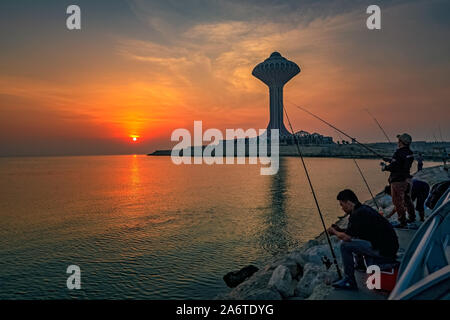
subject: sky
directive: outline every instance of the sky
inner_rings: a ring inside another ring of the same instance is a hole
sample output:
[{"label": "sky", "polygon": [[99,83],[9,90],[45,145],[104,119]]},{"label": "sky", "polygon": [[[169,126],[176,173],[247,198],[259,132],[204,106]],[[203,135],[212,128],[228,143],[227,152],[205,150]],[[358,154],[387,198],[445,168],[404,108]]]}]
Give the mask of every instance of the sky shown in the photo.
[{"label": "sky", "polygon": [[[203,129],[266,128],[269,118],[268,88],[251,74],[253,68],[276,51],[300,66],[301,73],[288,82],[284,89],[285,103],[295,131],[304,130],[340,138],[331,129],[294,107],[292,103],[300,105],[321,116],[363,142],[385,141],[383,134],[365,110],[370,110],[393,140],[398,133],[409,132],[415,140],[450,140],[450,1],[441,0],[394,1],[232,0],[152,0],[110,0],[55,1],[1,0],[0,5],[0,156],[118,154],[148,153],[160,148],[169,148],[177,142],[170,142],[171,132],[178,128],[192,129],[194,120],[203,120]],[[66,7],[76,3],[81,9],[81,30],[67,30],[66,25]],[[366,7],[377,3],[381,9],[381,30],[368,30],[366,26]]]}]

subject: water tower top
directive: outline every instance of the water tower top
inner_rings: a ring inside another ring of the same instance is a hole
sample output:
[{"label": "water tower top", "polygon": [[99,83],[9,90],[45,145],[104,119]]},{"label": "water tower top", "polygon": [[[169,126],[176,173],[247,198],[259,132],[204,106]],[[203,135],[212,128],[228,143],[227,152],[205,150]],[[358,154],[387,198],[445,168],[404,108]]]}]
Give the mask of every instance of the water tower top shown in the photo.
[{"label": "water tower top", "polygon": [[252,75],[259,79],[267,85],[270,86],[282,86],[286,83],[301,71],[299,67],[296,63],[292,62],[281,56],[280,52],[273,52],[270,57],[265,60],[257,65],[253,70]]}]

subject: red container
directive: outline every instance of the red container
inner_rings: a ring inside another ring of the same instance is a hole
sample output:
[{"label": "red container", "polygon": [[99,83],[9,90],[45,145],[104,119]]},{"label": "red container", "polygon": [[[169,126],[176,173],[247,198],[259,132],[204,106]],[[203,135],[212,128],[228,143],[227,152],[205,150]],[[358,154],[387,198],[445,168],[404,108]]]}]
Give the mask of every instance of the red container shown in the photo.
[{"label": "red container", "polygon": [[384,290],[389,292],[392,291],[395,286],[398,273],[398,267],[393,268],[393,269],[385,271],[381,271],[381,275],[380,279],[381,285],[381,290]]},{"label": "red container", "polygon": [[[389,270],[386,270],[380,271],[380,290],[391,292],[395,286],[398,274],[399,265]],[[363,257],[364,265],[365,263],[366,269],[368,266],[365,257]],[[367,279],[369,276],[371,275],[367,275]]]}]

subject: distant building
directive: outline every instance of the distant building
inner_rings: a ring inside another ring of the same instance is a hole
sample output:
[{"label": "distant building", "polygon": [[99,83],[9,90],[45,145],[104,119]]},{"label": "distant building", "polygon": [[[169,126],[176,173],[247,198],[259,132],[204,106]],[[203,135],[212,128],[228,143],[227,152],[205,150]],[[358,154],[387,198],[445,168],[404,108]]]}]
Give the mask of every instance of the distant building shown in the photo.
[{"label": "distant building", "polygon": [[318,133],[313,133],[311,134],[306,131],[301,130],[295,133],[296,136],[299,141],[300,144],[309,145],[307,144],[313,145],[330,144],[334,144],[333,138],[328,136],[324,136]]}]

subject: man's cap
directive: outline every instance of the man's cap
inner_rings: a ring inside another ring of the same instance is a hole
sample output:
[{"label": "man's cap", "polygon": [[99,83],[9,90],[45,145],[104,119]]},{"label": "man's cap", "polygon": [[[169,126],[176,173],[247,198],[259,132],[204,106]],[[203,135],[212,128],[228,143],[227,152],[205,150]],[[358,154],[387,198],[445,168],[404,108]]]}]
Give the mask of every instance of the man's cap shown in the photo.
[{"label": "man's cap", "polygon": [[407,145],[410,145],[412,141],[412,137],[408,134],[406,133],[404,133],[400,135],[397,135],[397,138],[402,142]]}]

